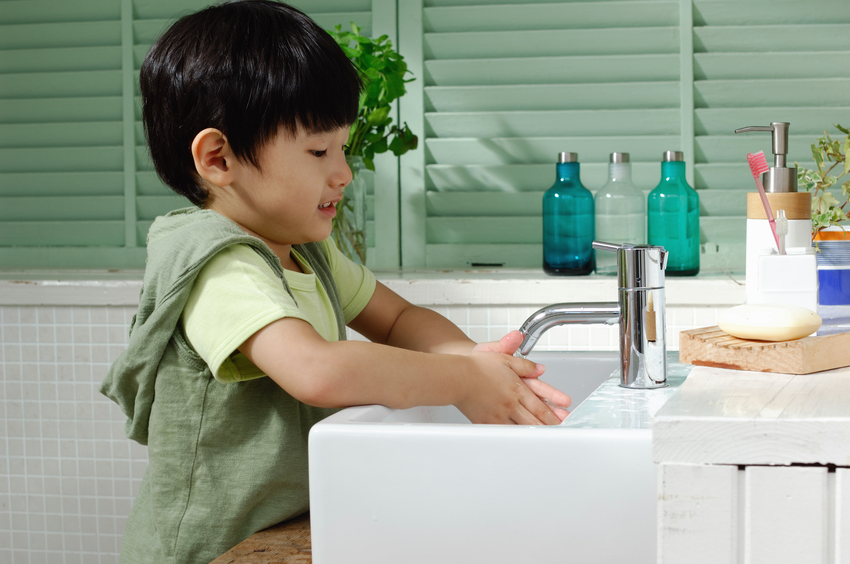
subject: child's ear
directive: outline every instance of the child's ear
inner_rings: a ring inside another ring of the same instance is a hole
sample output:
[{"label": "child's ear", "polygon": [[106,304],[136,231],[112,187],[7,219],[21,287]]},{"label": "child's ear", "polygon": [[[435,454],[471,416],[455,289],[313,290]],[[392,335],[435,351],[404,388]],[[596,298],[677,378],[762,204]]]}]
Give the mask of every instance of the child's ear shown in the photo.
[{"label": "child's ear", "polygon": [[196,170],[203,179],[216,186],[225,186],[231,184],[234,179],[233,167],[236,161],[226,137],[221,131],[213,128],[207,128],[197,134],[192,143],[191,150]]}]

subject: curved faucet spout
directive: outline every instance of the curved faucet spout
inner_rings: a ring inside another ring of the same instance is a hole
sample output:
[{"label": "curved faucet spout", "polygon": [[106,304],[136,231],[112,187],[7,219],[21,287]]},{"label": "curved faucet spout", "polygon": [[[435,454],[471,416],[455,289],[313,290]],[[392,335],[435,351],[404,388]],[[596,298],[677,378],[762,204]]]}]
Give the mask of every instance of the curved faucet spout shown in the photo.
[{"label": "curved faucet spout", "polygon": [[518,350],[519,354],[528,355],[544,332],[557,325],[570,324],[600,324],[613,325],[619,323],[621,313],[619,304],[615,302],[599,302],[595,303],[564,303],[551,305],[539,310],[527,319],[520,329],[523,336],[523,341]]}]

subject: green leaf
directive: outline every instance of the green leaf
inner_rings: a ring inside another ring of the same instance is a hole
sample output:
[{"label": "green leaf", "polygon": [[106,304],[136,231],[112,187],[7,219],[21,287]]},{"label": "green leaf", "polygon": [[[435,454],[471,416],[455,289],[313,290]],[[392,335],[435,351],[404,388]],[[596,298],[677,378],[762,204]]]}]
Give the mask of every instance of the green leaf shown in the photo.
[{"label": "green leaf", "polygon": [[850,130],[841,126],[840,124],[834,124],[834,127],[843,133],[847,135],[850,135]]},{"label": "green leaf", "polygon": [[850,159],[847,158],[847,155],[850,154],[850,134],[845,138],[844,149],[844,170],[843,174],[846,174],[850,173]]},{"label": "green leaf", "polygon": [[816,164],[819,162],[821,163],[823,162],[823,158],[819,144],[811,144],[811,150],[813,158]]},{"label": "green leaf", "polygon": [[418,138],[410,130],[406,122],[403,129],[394,128],[393,132],[395,135],[392,141],[389,145],[389,149],[397,156],[400,156],[411,150],[415,150],[418,145]]},{"label": "green leaf", "polygon": [[346,154],[362,156],[368,169],[373,170],[372,157],[391,149],[397,156],[417,147],[418,139],[406,124],[400,129],[394,126],[386,133],[392,123],[390,103],[406,93],[405,83],[416,79],[405,77],[410,73],[402,55],[392,48],[392,43],[386,34],[374,39],[361,35],[361,28],[351,21],[351,32],[342,32],[340,26],[329,32],[361,74],[364,84],[359,100],[360,108],[356,122],[352,124]]},{"label": "green leaf", "polygon": [[820,194],[812,199],[812,212],[820,214],[830,214],[830,209],[840,205],[839,201],[829,192],[825,192]]}]

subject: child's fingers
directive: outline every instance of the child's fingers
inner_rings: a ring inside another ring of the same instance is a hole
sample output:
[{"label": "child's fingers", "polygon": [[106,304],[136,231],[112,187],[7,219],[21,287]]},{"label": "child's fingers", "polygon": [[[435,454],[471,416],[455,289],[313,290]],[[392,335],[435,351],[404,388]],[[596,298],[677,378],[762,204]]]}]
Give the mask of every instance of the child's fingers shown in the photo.
[{"label": "child's fingers", "polygon": [[521,333],[518,331],[512,331],[505,335],[499,341],[480,343],[475,346],[473,351],[478,352],[495,352],[509,355],[513,355],[522,342],[523,338]]},{"label": "child's fingers", "polygon": [[510,356],[506,356],[508,364],[513,371],[519,376],[523,378],[536,378],[543,374],[545,370],[545,366],[522,358]]},{"label": "child's fingers", "polygon": [[[522,416],[524,419],[532,421],[529,423],[521,423],[515,419],[513,420],[519,424],[530,424],[535,425],[539,424],[550,425],[558,425],[561,421],[546,404],[528,390],[525,390],[521,397],[521,405],[515,414],[515,417]],[[530,415],[531,419],[527,419]]]},{"label": "child's fingers", "polygon": [[513,355],[522,343],[523,339],[522,333],[516,330],[514,330],[505,335],[499,340],[500,350],[503,354]]},{"label": "child's fingers", "polygon": [[557,416],[561,423],[565,420],[570,413],[567,409],[558,406],[554,406],[550,405],[550,407],[555,415]]},{"label": "child's fingers", "polygon": [[556,406],[565,408],[571,406],[571,399],[567,394],[536,378],[523,378],[522,380],[536,396]]}]

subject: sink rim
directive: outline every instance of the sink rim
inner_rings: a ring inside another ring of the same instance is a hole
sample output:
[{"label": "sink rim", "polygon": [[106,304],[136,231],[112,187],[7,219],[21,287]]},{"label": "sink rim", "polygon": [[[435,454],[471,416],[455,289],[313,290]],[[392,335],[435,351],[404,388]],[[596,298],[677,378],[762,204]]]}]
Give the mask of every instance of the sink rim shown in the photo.
[{"label": "sink rim", "polygon": [[[312,429],[320,427],[319,431],[328,430],[331,426],[343,428],[349,426],[368,426],[371,433],[376,428],[396,429],[400,427],[411,428],[439,428],[441,433],[460,433],[463,428],[476,428],[478,433],[483,433],[490,429],[560,429],[567,428],[560,425],[522,425],[496,424],[478,425],[471,423],[427,422],[386,422],[386,418],[396,411],[407,411],[376,404],[346,407],[317,423]],[[546,351],[533,351],[529,356],[531,360],[545,364],[549,359],[566,360],[571,358],[597,362],[614,362],[613,370],[602,382],[616,375],[619,369],[619,351]],[[445,407],[449,406],[417,406],[409,409],[424,409]],[[571,410],[576,408],[581,402],[571,406]],[[540,379],[546,382],[546,373]]]}]

